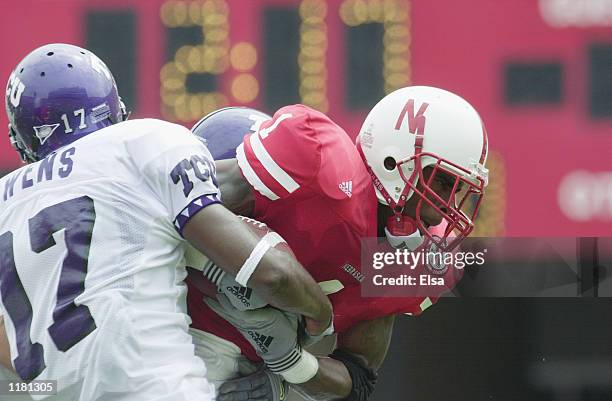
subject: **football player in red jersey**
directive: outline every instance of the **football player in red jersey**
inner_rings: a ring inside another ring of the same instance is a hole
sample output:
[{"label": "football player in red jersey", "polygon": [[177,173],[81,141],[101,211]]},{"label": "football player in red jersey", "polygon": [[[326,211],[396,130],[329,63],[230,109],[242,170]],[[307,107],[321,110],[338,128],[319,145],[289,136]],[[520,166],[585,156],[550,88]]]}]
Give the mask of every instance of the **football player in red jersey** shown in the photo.
[{"label": "football player in red jersey", "polygon": [[[387,95],[369,113],[354,144],[344,130],[325,115],[302,105],[285,106],[270,117],[251,109],[235,108],[222,109],[203,118],[192,131],[205,140],[217,162],[217,175],[225,205],[234,212],[252,217],[267,224],[287,241],[298,259],[328,294],[334,308],[334,330],[338,334],[337,348],[329,357],[317,359],[317,368],[305,377],[285,377],[298,391],[317,399],[367,400],[374,387],[376,371],[382,364],[389,344],[395,314],[418,315],[439,297],[367,298],[361,296],[360,285],[364,278],[360,263],[362,238],[385,236],[394,247],[411,244],[433,245],[442,250],[452,250],[469,234],[487,182],[487,136],[479,115],[469,103],[457,95],[433,87],[407,87]],[[258,342],[240,332],[202,301],[202,293],[192,285],[189,294],[189,310],[196,344],[213,344],[203,351],[212,380],[218,382],[250,373],[246,361],[260,361],[251,343],[263,348],[261,342],[273,336],[260,336]],[[229,382],[220,387],[218,399],[224,401],[243,399],[282,399],[283,391],[271,393],[269,388],[282,383],[258,372]],[[235,325],[241,325],[236,313],[224,315]],[[468,198],[474,199],[476,207],[467,209]]]}]

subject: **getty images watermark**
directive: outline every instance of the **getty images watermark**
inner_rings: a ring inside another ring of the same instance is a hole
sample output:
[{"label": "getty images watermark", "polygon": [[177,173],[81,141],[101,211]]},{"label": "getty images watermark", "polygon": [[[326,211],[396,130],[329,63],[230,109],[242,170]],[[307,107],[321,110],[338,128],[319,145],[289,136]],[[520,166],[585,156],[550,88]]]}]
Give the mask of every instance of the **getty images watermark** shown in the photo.
[{"label": "getty images watermark", "polygon": [[406,248],[392,249],[387,242],[374,238],[362,240],[362,295],[368,297],[379,297],[383,296],[392,297],[436,297],[453,288],[462,277],[465,268],[471,266],[480,267],[485,264],[487,249],[465,251],[461,249],[449,252],[439,251],[434,245],[418,247],[415,251]]}]

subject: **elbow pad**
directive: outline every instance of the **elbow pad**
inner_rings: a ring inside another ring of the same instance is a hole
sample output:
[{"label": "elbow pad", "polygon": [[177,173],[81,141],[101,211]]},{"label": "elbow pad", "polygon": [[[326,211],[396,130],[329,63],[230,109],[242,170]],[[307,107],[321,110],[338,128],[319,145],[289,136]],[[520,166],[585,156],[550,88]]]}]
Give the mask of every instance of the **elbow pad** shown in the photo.
[{"label": "elbow pad", "polygon": [[358,357],[340,349],[336,349],[329,357],[337,360],[341,362],[346,366],[352,381],[352,387],[350,395],[345,399],[348,401],[367,401],[374,390],[378,376],[374,370],[366,367]]}]

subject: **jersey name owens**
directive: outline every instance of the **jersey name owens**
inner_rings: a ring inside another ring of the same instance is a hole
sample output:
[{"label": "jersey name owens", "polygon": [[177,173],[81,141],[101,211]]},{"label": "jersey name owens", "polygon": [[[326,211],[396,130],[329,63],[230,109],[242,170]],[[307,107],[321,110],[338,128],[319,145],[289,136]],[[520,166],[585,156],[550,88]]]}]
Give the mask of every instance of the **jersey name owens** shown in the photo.
[{"label": "jersey name owens", "polygon": [[14,196],[16,190],[24,190],[31,188],[44,181],[49,181],[68,177],[73,172],[73,157],[76,151],[75,147],[69,147],[58,154],[54,152],[49,155],[35,165],[29,165],[10,174],[6,178],[3,189],[3,202]]}]

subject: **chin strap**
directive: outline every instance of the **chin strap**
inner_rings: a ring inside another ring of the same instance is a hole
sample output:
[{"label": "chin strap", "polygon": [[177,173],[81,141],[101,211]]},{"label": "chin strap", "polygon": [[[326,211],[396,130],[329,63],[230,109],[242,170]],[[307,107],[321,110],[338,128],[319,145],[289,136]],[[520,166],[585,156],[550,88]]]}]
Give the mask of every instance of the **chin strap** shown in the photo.
[{"label": "chin strap", "polygon": [[395,236],[409,236],[418,231],[418,225],[415,219],[401,214],[395,214],[387,219],[385,230],[387,230]]},{"label": "chin strap", "polygon": [[398,249],[407,249],[411,251],[415,251],[417,249],[423,244],[425,239],[421,233],[417,228],[414,232],[407,235],[397,235],[390,231],[388,227],[385,227],[385,233],[387,240],[392,247]]}]

